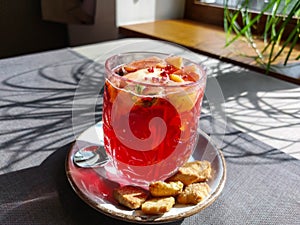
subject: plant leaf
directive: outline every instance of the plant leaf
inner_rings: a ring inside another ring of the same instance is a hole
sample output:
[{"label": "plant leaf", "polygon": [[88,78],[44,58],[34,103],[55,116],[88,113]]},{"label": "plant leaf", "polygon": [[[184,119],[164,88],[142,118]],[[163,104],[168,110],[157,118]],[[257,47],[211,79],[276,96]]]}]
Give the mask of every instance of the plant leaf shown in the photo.
[{"label": "plant leaf", "polygon": [[[284,42],[281,48],[275,56],[273,57],[272,62],[274,62],[280,55],[287,46],[291,43],[293,44],[290,46],[290,50],[289,52],[293,49],[297,42],[299,37],[300,22],[298,22],[296,26],[292,31]],[[285,60],[287,63],[290,54],[288,54]]]},{"label": "plant leaf", "polygon": [[[273,0],[259,13],[261,14],[256,15],[250,22],[239,31],[239,33],[237,33],[235,37],[230,40],[226,43],[226,47],[233,43],[235,41],[243,35],[244,35],[246,31],[250,29],[262,16],[265,12],[266,12],[272,7],[272,3],[276,2],[278,0]],[[238,10],[240,11],[243,9]],[[231,20],[230,23],[232,22]]]},{"label": "plant leaf", "polygon": [[291,46],[290,47],[289,51],[285,59],[284,64],[285,65],[286,65],[293,50],[295,46],[296,45],[299,38],[299,35],[295,35],[294,38],[294,39]]}]

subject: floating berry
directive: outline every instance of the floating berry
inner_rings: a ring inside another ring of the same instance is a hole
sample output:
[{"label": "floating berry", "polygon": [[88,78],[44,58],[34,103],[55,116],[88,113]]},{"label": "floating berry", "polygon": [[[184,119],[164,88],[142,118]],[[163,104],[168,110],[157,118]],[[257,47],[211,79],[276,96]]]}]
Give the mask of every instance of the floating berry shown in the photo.
[{"label": "floating berry", "polygon": [[166,71],[164,71],[160,73],[160,76],[164,77],[168,77],[168,75]]},{"label": "floating berry", "polygon": [[155,68],[152,67],[148,68],[148,72],[151,73],[155,72],[154,71],[154,69]]}]

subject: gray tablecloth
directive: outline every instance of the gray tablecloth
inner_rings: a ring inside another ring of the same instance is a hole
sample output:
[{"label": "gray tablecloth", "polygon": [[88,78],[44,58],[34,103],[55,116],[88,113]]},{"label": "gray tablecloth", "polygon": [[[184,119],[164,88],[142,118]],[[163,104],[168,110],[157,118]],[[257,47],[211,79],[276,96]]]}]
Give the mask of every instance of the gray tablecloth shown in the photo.
[{"label": "gray tablecloth", "polygon": [[[66,178],[64,165],[66,155],[71,143],[74,139],[74,132],[79,133],[94,123],[90,119],[73,130],[72,123],[72,108],[74,93],[84,70],[91,62],[68,49],[63,49],[31,55],[0,60],[0,142],[0,224],[4,225],[15,224],[52,224],[60,225],[71,224],[130,224],[103,215],[85,204],[73,191]],[[171,224],[230,224],[299,224],[300,218],[300,161],[293,158],[251,137],[231,128],[227,128],[222,147],[227,164],[227,180],[222,194],[213,204],[203,211],[186,219],[174,222]],[[203,129],[208,133],[215,132],[211,129],[212,117],[204,115],[201,120]],[[101,118],[98,114],[95,119]]]}]

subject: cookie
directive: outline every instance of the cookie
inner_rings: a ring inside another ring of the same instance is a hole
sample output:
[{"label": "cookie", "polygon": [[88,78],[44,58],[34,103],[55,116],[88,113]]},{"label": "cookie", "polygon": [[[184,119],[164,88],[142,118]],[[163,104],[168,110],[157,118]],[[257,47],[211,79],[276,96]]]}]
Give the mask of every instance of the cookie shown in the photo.
[{"label": "cookie", "polygon": [[151,182],[149,186],[149,190],[152,196],[157,197],[175,196],[179,194],[183,189],[184,184],[180,181],[168,182],[159,181],[155,181],[157,182]]},{"label": "cookie", "polygon": [[162,214],[167,212],[172,208],[175,203],[175,198],[173,197],[162,197],[160,198],[153,198],[146,201],[142,204],[141,209],[144,214],[149,214],[153,215],[158,214]]},{"label": "cookie", "polygon": [[183,204],[196,204],[202,201],[209,195],[210,189],[210,188],[207,183],[194,183],[185,187],[184,191],[179,194],[176,199],[178,203]]},{"label": "cookie", "polygon": [[188,162],[178,169],[178,172],[173,176],[168,179],[168,181],[180,181],[185,185],[187,185],[198,182],[202,182],[207,181],[210,177],[211,179],[211,166],[210,162],[206,161],[195,161],[191,162]]},{"label": "cookie", "polygon": [[127,185],[116,189],[113,192],[113,196],[116,201],[122,205],[127,207],[131,209],[137,209],[141,207],[142,203],[144,203],[148,197],[149,196],[149,192],[139,187]]}]

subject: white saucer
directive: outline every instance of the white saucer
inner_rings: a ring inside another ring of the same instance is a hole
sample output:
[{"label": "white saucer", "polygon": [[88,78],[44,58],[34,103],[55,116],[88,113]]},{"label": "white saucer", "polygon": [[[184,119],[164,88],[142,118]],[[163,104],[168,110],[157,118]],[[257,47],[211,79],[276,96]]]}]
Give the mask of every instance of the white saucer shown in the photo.
[{"label": "white saucer", "polygon": [[213,203],[219,196],[224,186],[226,178],[226,172],[225,161],[222,152],[216,148],[204,132],[200,132],[197,146],[190,160],[206,160],[211,162],[212,170],[213,172],[212,177],[208,182],[211,189],[210,195],[203,201],[195,205],[181,205],[177,204],[168,212],[162,215],[156,216],[151,216],[145,215],[139,210],[130,210],[121,206],[113,199],[112,194],[113,189],[123,184],[122,178],[115,175],[109,162],[104,167],[96,168],[80,168],[75,165],[73,161],[73,157],[75,153],[82,145],[91,144],[101,145],[103,138],[102,123],[100,122],[83,132],[78,138],[68,153],[66,161],[66,171],[69,182],[76,193],[83,201],[100,212],[117,219],[137,223],[147,223],[149,224],[169,222],[185,218],[201,211]]}]

